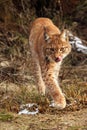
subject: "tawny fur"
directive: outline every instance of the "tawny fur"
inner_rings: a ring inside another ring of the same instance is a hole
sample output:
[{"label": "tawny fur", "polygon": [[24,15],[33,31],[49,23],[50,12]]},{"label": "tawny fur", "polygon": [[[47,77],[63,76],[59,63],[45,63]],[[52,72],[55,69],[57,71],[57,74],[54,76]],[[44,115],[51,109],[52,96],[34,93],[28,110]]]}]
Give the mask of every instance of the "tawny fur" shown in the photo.
[{"label": "tawny fur", "polygon": [[49,92],[55,102],[55,107],[61,109],[65,108],[66,104],[66,101],[63,93],[62,92],[61,88],[59,87],[58,78],[60,67],[63,59],[68,55],[71,50],[71,47],[69,43],[68,42],[67,38],[64,31],[62,34],[59,29],[54,25],[50,19],[46,18],[37,18],[33,23],[30,31],[29,42],[32,55],[33,60],[35,64],[37,80],[37,84],[39,92],[44,94],[47,92]]}]

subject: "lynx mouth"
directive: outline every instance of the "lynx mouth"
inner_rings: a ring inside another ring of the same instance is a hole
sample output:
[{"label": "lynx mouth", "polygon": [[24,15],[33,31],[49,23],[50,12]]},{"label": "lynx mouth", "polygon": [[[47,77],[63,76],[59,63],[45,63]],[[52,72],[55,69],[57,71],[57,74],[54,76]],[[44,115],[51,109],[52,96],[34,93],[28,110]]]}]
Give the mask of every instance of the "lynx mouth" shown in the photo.
[{"label": "lynx mouth", "polygon": [[46,56],[45,59],[47,63],[51,62],[55,62],[53,61],[58,62],[62,61],[62,57],[60,57],[60,56],[55,58],[55,60],[54,60],[51,58]]},{"label": "lynx mouth", "polygon": [[62,59],[62,57],[58,56],[60,57],[55,58],[55,62],[60,62]]}]

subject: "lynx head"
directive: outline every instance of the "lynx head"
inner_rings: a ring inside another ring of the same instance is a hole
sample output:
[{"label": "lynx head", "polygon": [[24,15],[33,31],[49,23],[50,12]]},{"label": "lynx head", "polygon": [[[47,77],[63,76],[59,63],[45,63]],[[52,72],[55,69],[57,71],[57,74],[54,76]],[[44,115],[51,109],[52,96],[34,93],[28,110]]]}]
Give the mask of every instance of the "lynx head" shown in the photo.
[{"label": "lynx head", "polygon": [[43,52],[46,60],[50,62],[57,62],[55,63],[60,62],[70,53],[71,49],[71,46],[68,41],[67,31],[65,30],[59,34],[49,34],[49,31],[48,33],[45,27],[44,32],[44,39],[45,43],[43,48]]}]

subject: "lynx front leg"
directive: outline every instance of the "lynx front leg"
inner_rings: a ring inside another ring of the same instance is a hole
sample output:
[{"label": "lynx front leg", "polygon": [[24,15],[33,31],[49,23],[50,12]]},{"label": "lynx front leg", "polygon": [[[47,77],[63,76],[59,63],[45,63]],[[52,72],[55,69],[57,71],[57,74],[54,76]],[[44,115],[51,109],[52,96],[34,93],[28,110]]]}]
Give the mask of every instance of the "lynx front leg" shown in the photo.
[{"label": "lynx front leg", "polygon": [[45,83],[49,92],[51,95],[54,101],[54,106],[58,108],[58,109],[62,109],[65,108],[66,104],[66,101],[63,93],[62,92],[62,91],[59,86],[57,80],[57,78],[55,77],[56,76],[49,73],[47,74],[46,75],[46,76],[44,80]]},{"label": "lynx front leg", "polygon": [[45,86],[44,82],[42,78],[41,69],[39,63],[39,61],[38,60],[33,58],[34,62],[35,69],[36,73],[35,71],[36,82],[38,89],[39,93],[45,95]]},{"label": "lynx front leg", "polygon": [[[39,93],[45,95],[45,85],[43,81],[42,76],[40,70],[36,72],[37,80],[37,84]],[[38,69],[40,69],[39,67]]]},{"label": "lynx front leg", "polygon": [[36,79],[36,83],[38,88],[38,92],[41,94],[45,95],[45,85],[42,78],[40,65],[39,62],[38,57],[36,52],[35,54],[34,48],[32,46],[30,47],[32,59],[34,66],[35,71],[34,69],[35,73],[34,74]]}]

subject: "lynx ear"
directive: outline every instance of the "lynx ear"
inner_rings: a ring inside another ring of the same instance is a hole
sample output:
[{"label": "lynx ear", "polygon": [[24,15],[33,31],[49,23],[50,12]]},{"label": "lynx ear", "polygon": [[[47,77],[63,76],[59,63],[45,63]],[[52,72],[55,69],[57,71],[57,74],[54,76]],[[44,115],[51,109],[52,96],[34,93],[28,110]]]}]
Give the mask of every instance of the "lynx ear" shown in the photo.
[{"label": "lynx ear", "polygon": [[45,41],[48,41],[50,38],[48,34],[46,33],[44,33],[44,37]]},{"label": "lynx ear", "polygon": [[44,39],[47,43],[48,42],[50,41],[50,37],[47,32],[47,28],[45,26],[44,29]]},{"label": "lynx ear", "polygon": [[68,41],[68,34],[67,30],[63,30],[63,31],[60,35],[61,40],[64,41]]}]

